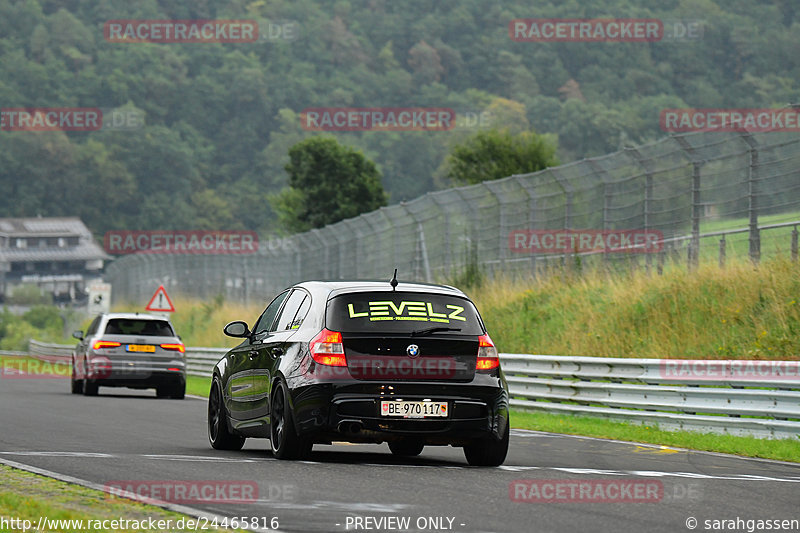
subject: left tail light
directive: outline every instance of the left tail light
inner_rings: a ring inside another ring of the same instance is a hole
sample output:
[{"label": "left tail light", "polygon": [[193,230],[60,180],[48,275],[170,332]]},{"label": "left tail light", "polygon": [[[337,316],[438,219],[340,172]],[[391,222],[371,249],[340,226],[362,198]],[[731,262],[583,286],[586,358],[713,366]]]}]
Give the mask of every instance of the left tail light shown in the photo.
[{"label": "left tail light", "polygon": [[479,347],[476,368],[477,371],[486,371],[498,368],[500,364],[498,353],[491,339],[487,333],[479,337]]},{"label": "left tail light", "polygon": [[319,364],[331,366],[347,366],[346,358],[344,353],[342,337],[341,333],[324,329],[309,343],[309,347],[313,360]]},{"label": "left tail light", "polygon": [[121,346],[121,342],[112,341],[108,341],[98,340],[93,345],[93,350],[108,348],[113,348]]}]

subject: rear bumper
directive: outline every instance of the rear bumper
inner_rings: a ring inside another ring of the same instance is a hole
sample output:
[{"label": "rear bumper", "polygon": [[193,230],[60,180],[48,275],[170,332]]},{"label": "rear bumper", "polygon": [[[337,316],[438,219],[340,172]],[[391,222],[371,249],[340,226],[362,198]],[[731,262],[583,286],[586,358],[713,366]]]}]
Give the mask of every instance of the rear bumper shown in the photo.
[{"label": "rear bumper", "polygon": [[[508,423],[508,393],[498,379],[487,376],[476,376],[476,381],[485,381],[484,386],[473,383],[454,384],[450,383],[366,383],[362,382],[309,385],[292,390],[292,400],[297,431],[317,441],[383,442],[406,438],[418,439],[429,445],[450,445],[461,446],[474,440],[488,437],[501,438]],[[401,399],[409,401],[446,401],[448,405],[448,418],[409,418],[381,416],[380,402]]]},{"label": "rear bumper", "polygon": [[145,389],[152,388],[164,385],[177,386],[185,386],[186,378],[184,371],[174,371],[154,370],[156,371],[136,372],[127,372],[113,371],[109,373],[91,380],[100,386],[113,387],[125,387],[137,389]]}]

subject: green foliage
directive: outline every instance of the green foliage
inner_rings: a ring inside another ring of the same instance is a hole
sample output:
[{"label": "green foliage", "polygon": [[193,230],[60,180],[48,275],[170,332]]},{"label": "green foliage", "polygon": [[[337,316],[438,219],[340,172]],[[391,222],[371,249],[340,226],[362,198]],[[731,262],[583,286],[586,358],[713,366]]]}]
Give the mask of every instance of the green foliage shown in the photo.
[{"label": "green foliage", "polygon": [[[270,209],[266,198],[287,186],[288,149],[312,134],[301,127],[300,112],[311,106],[451,108],[462,116],[495,106],[498,128],[510,127],[513,134],[528,129],[558,138],[558,160],[567,161],[599,155],[666,136],[659,126],[659,110],[669,107],[771,107],[799,101],[797,35],[800,12],[794,0],[760,0],[756,3],[700,0],[630,2],[609,0],[599,7],[552,0],[537,2],[534,14],[528,1],[390,2],[383,0],[318,1],[136,2],[75,0],[0,2],[0,102],[3,107],[94,107],[138,112],[144,125],[125,130],[64,133],[0,132],[0,211],[4,216],[79,215],[98,236],[112,229],[277,229],[279,214]],[[393,202],[411,199],[436,188],[432,174],[445,160],[450,146],[476,131],[469,126],[441,132],[337,132],[338,142],[363,150],[381,171],[383,183]],[[664,20],[706,20],[702,39],[694,42],[615,43],[518,43],[509,38],[506,27],[513,18],[607,17],[615,14]],[[188,44],[110,43],[103,38],[103,23],[111,19],[192,19],[296,20],[297,40],[234,44]],[[502,177],[510,169],[499,164],[480,175]]]},{"label": "green foliage", "polygon": [[447,166],[447,177],[457,184],[474,184],[484,181],[498,179],[512,175],[534,172],[558,164],[558,160],[555,155],[556,149],[555,143],[549,137],[526,131],[514,135],[508,129],[498,130],[492,129],[476,133],[462,144],[455,146],[448,157]]},{"label": "green foliage", "polygon": [[27,351],[29,339],[33,339],[52,342],[63,342],[63,336],[64,322],[61,316],[61,312],[56,306],[36,305],[20,316],[14,315],[5,308],[0,314],[0,349],[6,350]]},{"label": "green foliage", "polygon": [[19,305],[23,306],[30,305],[36,305],[52,303],[52,297],[50,294],[43,292],[36,284],[22,284],[24,285],[17,286],[10,295],[6,297],[6,302],[10,305]]},{"label": "green foliage", "polygon": [[387,199],[375,164],[358,151],[341,145],[333,137],[312,137],[296,144],[289,151],[290,160],[286,167],[289,176],[289,187],[274,198],[273,205],[285,230],[291,233],[317,228],[376,209],[386,204]]},{"label": "green foliage", "polygon": [[61,324],[61,317],[58,307],[39,305],[28,310],[22,315],[22,319],[36,328],[43,329],[51,328]]}]

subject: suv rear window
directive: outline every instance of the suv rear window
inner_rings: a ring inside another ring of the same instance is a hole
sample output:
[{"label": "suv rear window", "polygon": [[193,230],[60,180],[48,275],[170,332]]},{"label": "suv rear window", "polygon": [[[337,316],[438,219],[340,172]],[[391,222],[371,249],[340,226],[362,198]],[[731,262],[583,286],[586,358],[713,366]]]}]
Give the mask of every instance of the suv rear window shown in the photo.
[{"label": "suv rear window", "polygon": [[[398,292],[360,292],[337,296],[328,301],[326,315],[326,325],[330,330],[344,332],[394,332],[407,333],[435,328],[442,328],[442,333],[479,335],[484,332],[474,305],[467,299],[438,294],[396,291]],[[446,332],[445,328],[455,328]]]},{"label": "suv rear window", "polygon": [[105,334],[118,335],[164,336],[174,336],[174,332],[169,322],[162,320],[124,319],[110,319],[107,324],[105,330]]}]

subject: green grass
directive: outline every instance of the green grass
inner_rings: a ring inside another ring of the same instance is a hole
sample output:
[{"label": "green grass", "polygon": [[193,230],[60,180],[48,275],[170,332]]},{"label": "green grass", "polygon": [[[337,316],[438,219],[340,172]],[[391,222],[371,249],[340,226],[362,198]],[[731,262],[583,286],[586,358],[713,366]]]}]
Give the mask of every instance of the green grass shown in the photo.
[{"label": "green grass", "polygon": [[676,268],[660,276],[647,274],[643,271],[614,275],[598,270],[576,275],[560,274],[538,279],[497,280],[470,292],[482,314],[492,337],[500,352],[617,357],[687,358],[706,359],[776,359],[795,360],[800,358],[800,266],[786,259],[774,259],[754,268],[748,261],[739,261],[721,270],[714,264],[705,264],[695,273]]},{"label": "green grass", "polygon": [[187,375],[186,394],[205,397],[207,398],[210,392],[211,378],[189,375]]},{"label": "green grass", "polygon": [[[181,519],[191,518],[159,507],[111,496],[106,493],[0,465],[0,516],[32,521],[34,529],[42,516],[52,520],[113,520],[121,518],[131,520],[172,520],[173,528],[169,531],[194,531],[194,529],[179,529],[174,526]],[[86,531],[86,523],[84,529],[78,530],[66,527],[41,529],[41,533],[49,532]],[[143,531],[158,531],[153,529],[117,529],[112,531],[139,533]],[[221,529],[211,529],[215,531],[230,531]]]},{"label": "green grass", "polygon": [[[777,257],[788,257],[790,252],[792,227],[785,227],[760,231],[762,259],[769,259]],[[737,259],[747,259],[749,255],[749,233],[737,233],[737,234],[725,236],[726,244],[726,256],[728,260]],[[749,227],[749,219],[745,218],[732,219],[708,220],[701,221],[700,233],[708,233]],[[717,261],[719,256],[719,243],[720,237],[708,237],[701,240],[701,259]],[[773,215],[759,216],[758,221],[759,226],[763,226],[800,220],[800,212]]]},{"label": "green grass", "polygon": [[795,462],[800,462],[800,440],[780,439],[775,440],[682,431],[665,431],[656,427],[624,422],[618,422],[592,417],[566,416],[544,413],[513,410],[511,415],[512,427],[549,432],[560,433],[670,446],[690,449],[725,453],[748,457],[754,457]]}]

